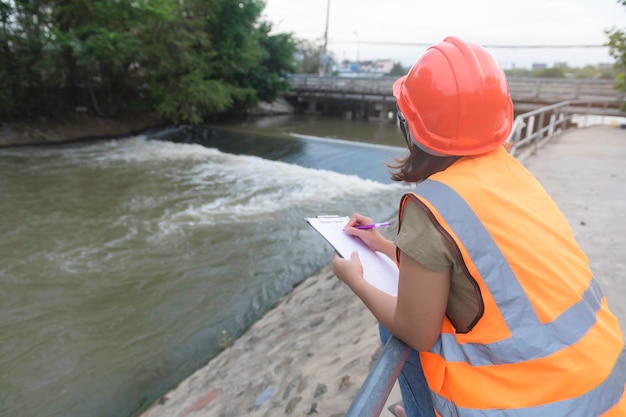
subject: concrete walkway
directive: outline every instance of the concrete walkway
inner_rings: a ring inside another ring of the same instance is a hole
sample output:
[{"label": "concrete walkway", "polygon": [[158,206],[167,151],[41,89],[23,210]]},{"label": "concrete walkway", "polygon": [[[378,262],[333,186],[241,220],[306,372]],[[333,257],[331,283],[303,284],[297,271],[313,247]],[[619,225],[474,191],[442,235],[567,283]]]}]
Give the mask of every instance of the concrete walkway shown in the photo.
[{"label": "concrete walkway", "polygon": [[623,331],[626,331],[626,130],[607,126],[595,126],[588,128],[571,130],[556,138],[554,142],[540,149],[537,154],[527,159],[524,164],[534,174],[557,203],[570,223],[579,244],[589,259],[590,267],[608,300],[610,309],[618,316]]},{"label": "concrete walkway", "polygon": [[[299,416],[312,415],[340,417],[345,413],[367,375],[380,347],[375,319],[358,299],[332,275],[331,268],[327,267],[297,287],[245,333],[240,339],[170,392],[159,399],[141,415],[145,417],[226,416]],[[569,221],[580,245],[589,257],[591,268],[607,298],[611,309],[619,318],[622,329],[626,331],[626,192],[626,129],[597,126],[590,128],[571,130],[558,136],[536,154],[523,161],[553,197]],[[399,400],[400,396],[396,385],[386,405]],[[391,413],[384,409],[381,416],[391,417]]]}]

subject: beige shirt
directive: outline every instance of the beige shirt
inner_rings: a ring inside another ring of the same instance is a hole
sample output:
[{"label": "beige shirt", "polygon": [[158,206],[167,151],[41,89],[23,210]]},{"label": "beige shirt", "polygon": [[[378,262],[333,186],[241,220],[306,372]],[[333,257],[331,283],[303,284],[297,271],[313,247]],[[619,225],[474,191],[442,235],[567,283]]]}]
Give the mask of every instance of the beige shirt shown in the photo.
[{"label": "beige shirt", "polygon": [[446,314],[458,332],[465,333],[469,331],[472,323],[480,313],[479,291],[474,279],[465,275],[457,259],[452,245],[433,224],[426,213],[413,199],[409,198],[405,205],[404,213],[400,230],[394,241],[395,245],[404,253],[426,268],[435,271],[450,271],[451,277],[450,290]]}]

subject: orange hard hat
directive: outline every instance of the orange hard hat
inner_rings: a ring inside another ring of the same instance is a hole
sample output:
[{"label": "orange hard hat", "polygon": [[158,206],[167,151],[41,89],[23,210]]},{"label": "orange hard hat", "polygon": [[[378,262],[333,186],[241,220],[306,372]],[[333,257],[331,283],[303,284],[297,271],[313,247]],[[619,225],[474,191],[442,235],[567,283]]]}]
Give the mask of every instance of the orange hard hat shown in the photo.
[{"label": "orange hard hat", "polygon": [[513,105],[508,92],[506,76],[495,58],[485,49],[478,45],[451,36],[445,38],[443,42],[428,48],[426,52],[413,66],[407,75],[394,82],[393,91],[399,110],[404,118],[413,141],[425,151],[435,155],[473,155],[488,152],[506,141],[511,132],[513,123]]}]

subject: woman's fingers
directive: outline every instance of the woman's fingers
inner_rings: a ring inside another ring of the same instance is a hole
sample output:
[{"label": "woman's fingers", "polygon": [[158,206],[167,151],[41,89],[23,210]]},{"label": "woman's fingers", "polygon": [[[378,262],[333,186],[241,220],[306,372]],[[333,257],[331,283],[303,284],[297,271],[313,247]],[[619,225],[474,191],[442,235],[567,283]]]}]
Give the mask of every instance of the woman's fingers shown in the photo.
[{"label": "woman's fingers", "polygon": [[348,259],[341,258],[336,252],[333,259],[333,271],[337,278],[349,285],[356,280],[362,279],[363,275],[363,270],[361,262],[357,252],[355,250]]},{"label": "woman's fingers", "polygon": [[350,219],[346,225],[346,227],[354,227],[359,225],[370,224],[372,223],[372,219],[369,217],[356,213],[350,218]]}]

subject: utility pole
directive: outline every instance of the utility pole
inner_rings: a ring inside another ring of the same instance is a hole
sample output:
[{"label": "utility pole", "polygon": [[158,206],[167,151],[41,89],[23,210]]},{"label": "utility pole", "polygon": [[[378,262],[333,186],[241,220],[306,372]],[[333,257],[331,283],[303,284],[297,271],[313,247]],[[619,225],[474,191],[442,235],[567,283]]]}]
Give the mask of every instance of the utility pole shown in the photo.
[{"label": "utility pole", "polygon": [[327,50],[328,34],[329,20],[330,0],[327,0],[326,21],[323,47],[322,52],[320,56],[320,62],[319,73],[321,76],[326,75],[327,65],[328,65]]}]

